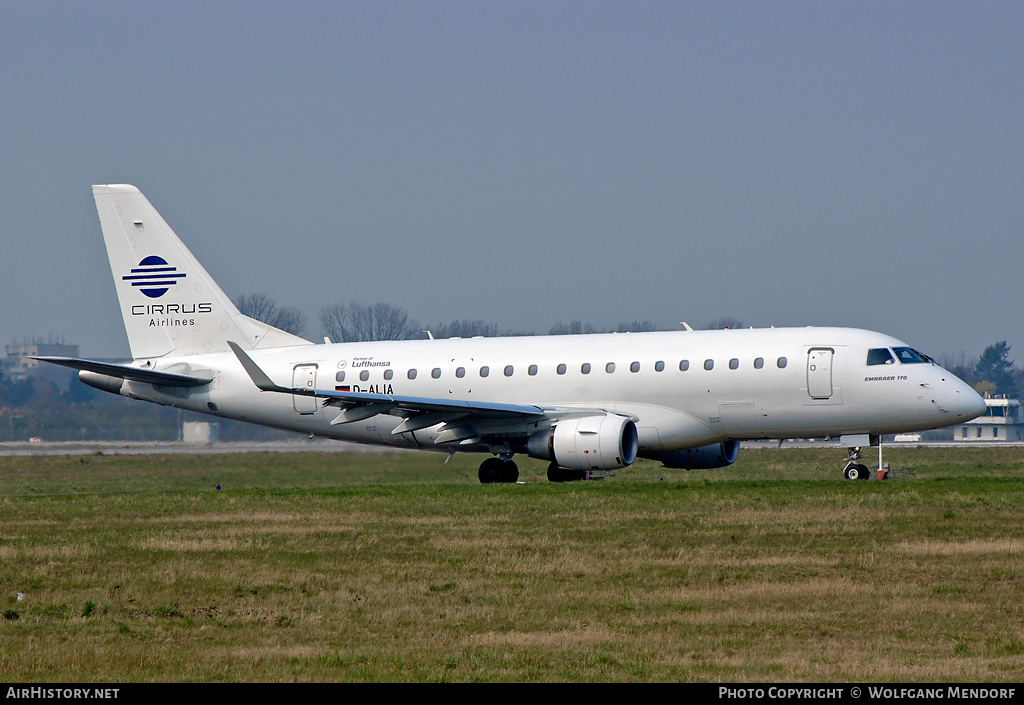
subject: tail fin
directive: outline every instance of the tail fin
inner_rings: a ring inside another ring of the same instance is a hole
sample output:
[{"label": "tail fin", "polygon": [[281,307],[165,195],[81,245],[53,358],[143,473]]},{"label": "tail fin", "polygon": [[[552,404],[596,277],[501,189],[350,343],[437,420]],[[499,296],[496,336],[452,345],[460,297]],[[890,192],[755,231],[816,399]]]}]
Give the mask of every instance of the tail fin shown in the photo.
[{"label": "tail fin", "polygon": [[267,348],[311,344],[306,340],[242,315],[139,190],[132,185],[93,185],[93,192],[132,354],[134,359],[228,351],[228,340],[236,341],[245,349]]}]

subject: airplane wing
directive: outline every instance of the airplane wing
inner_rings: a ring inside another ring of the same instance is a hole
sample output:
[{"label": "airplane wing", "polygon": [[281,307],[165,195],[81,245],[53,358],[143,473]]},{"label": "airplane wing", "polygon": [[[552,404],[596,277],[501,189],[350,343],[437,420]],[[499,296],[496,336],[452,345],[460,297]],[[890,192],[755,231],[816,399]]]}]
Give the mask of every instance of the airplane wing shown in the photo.
[{"label": "airplane wing", "polygon": [[93,372],[111,377],[130,380],[168,387],[196,387],[206,385],[213,381],[213,377],[204,377],[142,369],[125,365],[87,360],[83,359],[51,356],[34,356],[35,359],[75,369]]},{"label": "airplane wing", "polygon": [[334,425],[353,422],[381,414],[403,417],[404,421],[393,430],[393,435],[427,428],[441,423],[445,425],[436,443],[480,443],[482,436],[506,435],[528,435],[540,428],[546,428],[556,420],[606,414],[606,409],[567,407],[553,407],[365,393],[358,393],[286,387],[276,384],[236,343],[228,341],[228,345],[256,386],[265,391],[324,398],[323,406],[340,407],[341,413],[330,423]]}]

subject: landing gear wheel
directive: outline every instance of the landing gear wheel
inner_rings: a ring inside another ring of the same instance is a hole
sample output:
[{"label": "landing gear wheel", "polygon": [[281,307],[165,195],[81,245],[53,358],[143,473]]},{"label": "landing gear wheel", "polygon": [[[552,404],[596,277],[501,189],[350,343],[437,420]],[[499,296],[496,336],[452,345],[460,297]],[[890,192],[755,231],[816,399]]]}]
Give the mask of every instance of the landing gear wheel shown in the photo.
[{"label": "landing gear wheel", "polygon": [[867,480],[870,476],[870,470],[862,464],[851,463],[846,466],[844,473],[845,478],[849,480]]},{"label": "landing gear wheel", "polygon": [[480,482],[484,484],[499,483],[514,483],[518,481],[519,473],[517,465],[511,460],[504,460],[498,457],[492,457],[484,461],[480,466],[478,475]]},{"label": "landing gear wheel", "polygon": [[511,460],[506,460],[504,464],[503,478],[502,482],[513,484],[517,482],[519,478],[519,473],[518,466]]}]

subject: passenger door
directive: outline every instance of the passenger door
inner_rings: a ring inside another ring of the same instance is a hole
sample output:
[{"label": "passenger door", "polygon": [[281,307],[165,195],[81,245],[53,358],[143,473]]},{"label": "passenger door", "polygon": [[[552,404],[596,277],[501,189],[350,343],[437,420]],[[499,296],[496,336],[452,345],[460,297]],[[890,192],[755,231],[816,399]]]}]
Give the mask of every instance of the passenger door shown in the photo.
[{"label": "passenger door", "polygon": [[[317,364],[302,364],[295,366],[293,373],[293,388],[297,388],[306,389],[311,391],[316,388],[316,380]],[[318,410],[317,398],[311,396],[297,395],[293,395],[293,402],[296,413],[304,415],[313,414]]]},{"label": "passenger door", "polygon": [[807,389],[810,396],[815,399],[830,399],[833,393],[832,374],[832,369],[834,349],[830,348],[812,348],[808,351],[807,372]]}]

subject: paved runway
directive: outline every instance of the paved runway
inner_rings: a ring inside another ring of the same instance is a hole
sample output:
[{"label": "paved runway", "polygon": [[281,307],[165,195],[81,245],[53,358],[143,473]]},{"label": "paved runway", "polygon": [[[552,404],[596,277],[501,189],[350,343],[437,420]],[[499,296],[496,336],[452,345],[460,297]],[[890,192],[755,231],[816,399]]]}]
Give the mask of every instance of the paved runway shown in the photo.
[{"label": "paved runway", "polygon": [[220,454],[266,452],[336,452],[359,453],[388,452],[416,452],[405,449],[388,448],[321,439],[300,438],[295,440],[267,442],[220,442],[208,444],[189,444],[181,442],[135,442],[113,441],[79,442],[0,442],[0,456],[90,455],[172,454],[177,453],[206,454]]},{"label": "paved runway", "polygon": [[[181,442],[129,442],[119,441],[71,442],[0,442],[0,456],[91,455],[171,454],[176,453],[207,454],[221,454],[267,452],[336,452],[359,453],[392,452],[419,452],[414,450],[357,444],[334,440],[298,438],[294,440],[267,442],[219,442],[208,444],[189,444]],[[918,447],[962,447],[969,448],[1023,447],[1024,442],[994,441],[932,441],[886,442],[882,448]],[[784,442],[782,448],[839,448],[838,440],[800,440]],[[778,441],[746,441],[740,446],[745,450],[778,448]],[[874,452],[865,449],[865,453]]]}]

